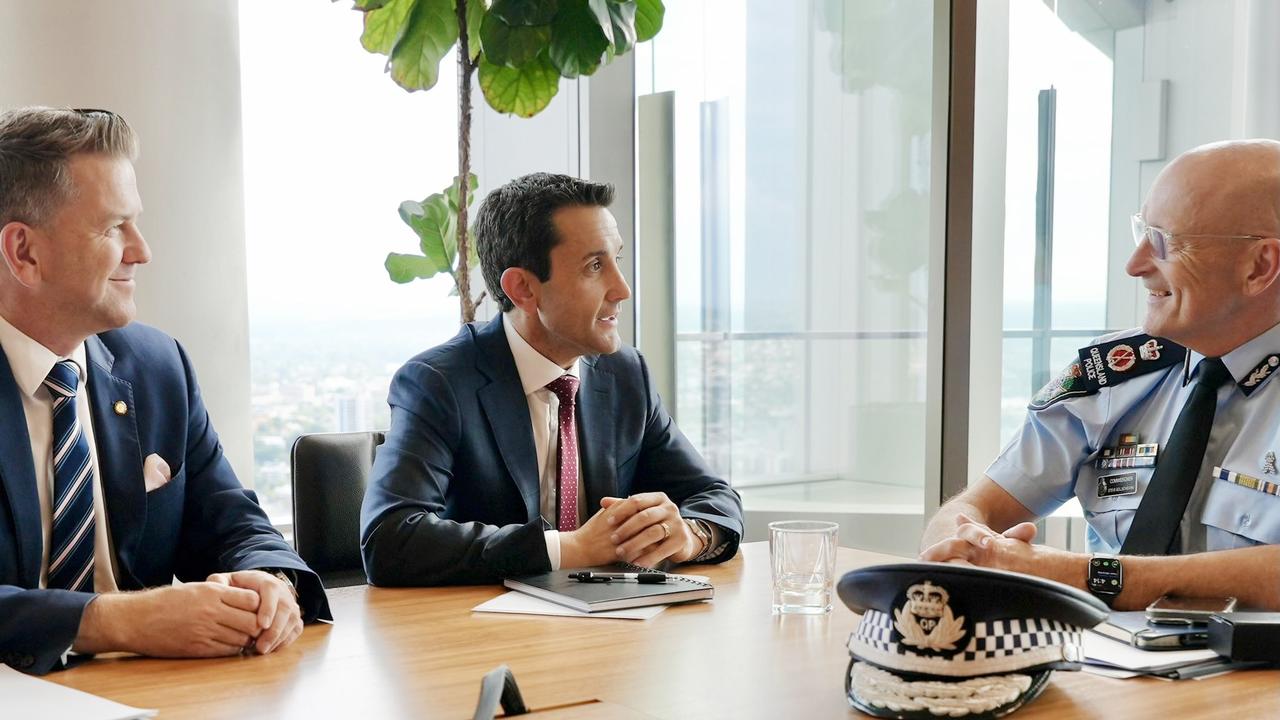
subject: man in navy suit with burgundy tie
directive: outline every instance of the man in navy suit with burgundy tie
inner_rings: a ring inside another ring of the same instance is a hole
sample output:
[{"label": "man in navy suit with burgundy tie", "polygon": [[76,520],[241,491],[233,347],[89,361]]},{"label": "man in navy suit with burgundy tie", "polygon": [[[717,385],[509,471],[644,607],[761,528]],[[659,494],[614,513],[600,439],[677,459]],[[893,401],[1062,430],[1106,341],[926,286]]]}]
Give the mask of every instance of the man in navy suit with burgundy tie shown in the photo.
[{"label": "man in navy suit with burgundy tie", "polygon": [[362,510],[362,549],[369,580],[377,585],[427,585],[498,582],[502,577],[624,561],[644,565],[723,561],[734,556],[743,528],[742,504],[735,490],[713,474],[664,409],[640,354],[622,344],[617,331],[618,311],[631,292],[618,265],[623,243],[611,212],[612,186],[538,172],[515,180],[487,195],[476,218],[476,243],[487,286],[503,312],[486,325],[466,324],[456,337],[411,359],[395,376],[390,391],[391,423],[385,444],[379,449]]},{"label": "man in navy suit with burgundy tie", "polygon": [[134,322],[134,270],[151,257],[137,224],[141,204],[132,167],[138,141],[124,119],[108,111],[25,108],[0,114],[0,393],[0,663],[41,674],[62,666],[72,657],[114,650],[174,658],[274,652],[298,638],[305,620],[329,618],[322,584],[270,524],[252,493],[243,489],[225,458],[206,411],[188,358],[172,337]]}]

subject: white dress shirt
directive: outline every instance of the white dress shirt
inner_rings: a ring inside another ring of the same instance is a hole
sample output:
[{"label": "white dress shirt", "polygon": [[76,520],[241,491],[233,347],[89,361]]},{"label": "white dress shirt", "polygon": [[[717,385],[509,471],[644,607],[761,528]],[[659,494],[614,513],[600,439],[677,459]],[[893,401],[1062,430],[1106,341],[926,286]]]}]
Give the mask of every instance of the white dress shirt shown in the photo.
[{"label": "white dress shirt", "polygon": [[[555,528],[558,508],[559,398],[544,386],[565,374],[579,378],[580,360],[575,359],[574,363],[566,370],[539,353],[522,337],[511,322],[508,315],[503,314],[503,325],[528,404],[539,473],[539,505],[541,516],[548,525]],[[552,570],[560,569],[560,546],[559,531],[553,529],[544,531],[548,555]],[[578,492],[579,525],[595,512],[586,507],[584,487],[581,476],[580,463],[574,463],[579,467]]]},{"label": "white dress shirt", "polygon": [[62,360],[72,360],[78,368],[80,385],[75,398],[77,415],[88,446],[93,472],[93,500],[95,524],[94,589],[98,592],[112,592],[118,589],[115,577],[113,555],[104,501],[87,386],[87,364],[85,344],[81,343],[67,357],[60,357],[11,325],[4,317],[0,315],[0,345],[7,359],[21,396],[32,453],[43,535],[43,544],[39,588],[46,588],[51,540],[54,479],[52,414],[53,398],[43,383],[55,364]]}]

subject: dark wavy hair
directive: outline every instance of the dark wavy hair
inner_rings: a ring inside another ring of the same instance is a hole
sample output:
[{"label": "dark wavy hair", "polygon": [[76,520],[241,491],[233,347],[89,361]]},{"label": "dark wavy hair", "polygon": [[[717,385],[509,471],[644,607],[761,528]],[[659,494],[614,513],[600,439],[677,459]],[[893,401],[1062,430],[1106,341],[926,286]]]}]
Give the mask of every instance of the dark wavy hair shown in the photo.
[{"label": "dark wavy hair", "polygon": [[559,241],[553,222],[553,214],[560,208],[574,206],[608,207],[614,199],[614,189],[610,184],[592,182],[562,174],[534,173],[518,178],[490,192],[478,210],[475,226],[475,240],[482,270],[488,290],[504,313],[515,307],[501,288],[500,279],[506,268],[517,267],[530,271],[541,281],[549,280],[551,268],[550,251]]}]

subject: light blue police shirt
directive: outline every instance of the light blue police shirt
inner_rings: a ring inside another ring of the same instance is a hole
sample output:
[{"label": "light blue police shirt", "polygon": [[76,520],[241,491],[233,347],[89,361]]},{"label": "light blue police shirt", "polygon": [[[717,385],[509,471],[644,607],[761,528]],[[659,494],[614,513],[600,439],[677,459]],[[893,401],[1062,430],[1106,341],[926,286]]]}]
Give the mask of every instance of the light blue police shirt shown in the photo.
[{"label": "light blue police shirt", "polygon": [[[1202,354],[1187,349],[1186,362],[1130,378],[1083,396],[1068,396],[1037,409],[1031,407],[1019,432],[985,473],[1037,516],[1046,516],[1073,496],[1078,497],[1089,525],[1088,540],[1092,552],[1118,553],[1155,468],[1099,469],[1095,464],[1103,448],[1118,447],[1120,434],[1137,434],[1139,443],[1158,443],[1157,466],[1181,409],[1190,394]],[[1234,380],[1219,389],[1214,422],[1199,475],[1181,524],[1182,551],[1187,553],[1280,543],[1280,502],[1276,458],[1280,453],[1280,382],[1269,382],[1280,363],[1280,324],[1221,357]],[[1100,498],[1099,476],[1136,473],[1136,492]],[[1099,337],[1093,345],[1142,334],[1141,328]],[[1158,342],[1175,349],[1177,345],[1162,339]]]}]

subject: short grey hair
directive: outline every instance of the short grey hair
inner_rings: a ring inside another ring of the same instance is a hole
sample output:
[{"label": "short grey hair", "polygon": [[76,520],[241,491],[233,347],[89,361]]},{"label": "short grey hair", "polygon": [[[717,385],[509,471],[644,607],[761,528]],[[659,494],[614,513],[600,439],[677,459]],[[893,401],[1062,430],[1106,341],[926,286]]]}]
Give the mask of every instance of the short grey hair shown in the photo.
[{"label": "short grey hair", "polygon": [[0,113],[0,227],[15,221],[37,225],[47,222],[62,205],[71,199],[73,190],[68,172],[69,159],[78,154],[98,154],[135,159],[138,152],[138,140],[133,130],[121,116],[106,110],[26,107]]}]

